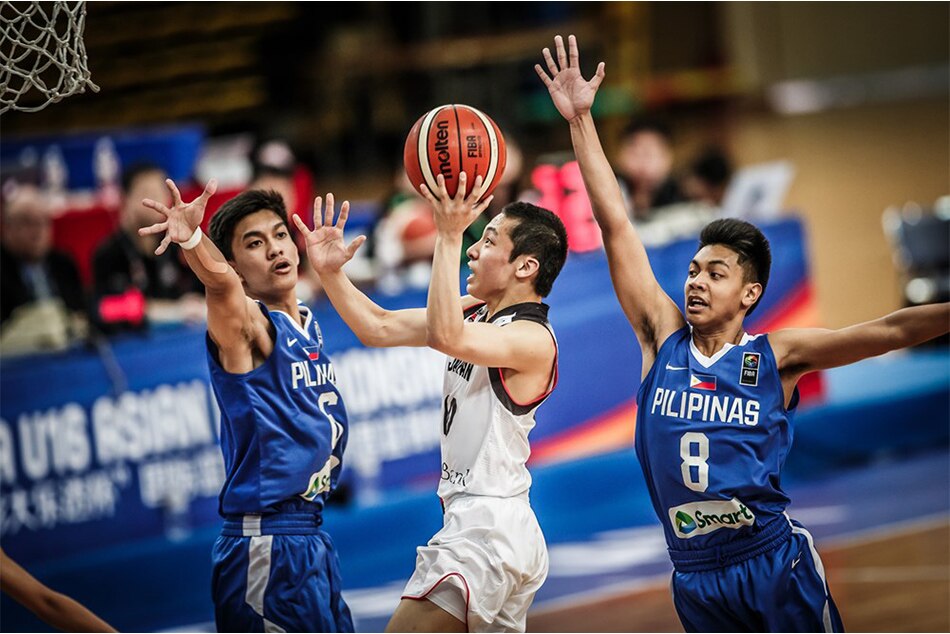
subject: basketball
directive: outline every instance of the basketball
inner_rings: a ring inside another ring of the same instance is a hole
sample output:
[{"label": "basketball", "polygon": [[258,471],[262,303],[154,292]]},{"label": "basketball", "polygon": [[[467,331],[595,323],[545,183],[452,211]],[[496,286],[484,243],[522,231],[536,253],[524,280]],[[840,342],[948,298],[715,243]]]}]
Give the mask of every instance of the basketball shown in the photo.
[{"label": "basketball", "polygon": [[463,105],[444,105],[430,111],[418,119],[409,132],[404,149],[404,164],[411,183],[418,190],[421,184],[426,184],[430,191],[435,191],[437,174],[444,175],[448,194],[454,196],[457,190],[459,174],[463,171],[467,173],[469,188],[478,175],[484,177],[479,198],[489,195],[500,182],[506,163],[506,146],[499,128],[489,117],[477,109]]}]

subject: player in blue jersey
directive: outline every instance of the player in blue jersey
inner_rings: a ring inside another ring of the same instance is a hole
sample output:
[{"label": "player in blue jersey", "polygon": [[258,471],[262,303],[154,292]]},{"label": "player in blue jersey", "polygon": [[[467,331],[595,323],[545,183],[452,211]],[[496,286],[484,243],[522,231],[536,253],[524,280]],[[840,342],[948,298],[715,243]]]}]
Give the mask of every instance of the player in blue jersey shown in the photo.
[{"label": "player in blue jersey", "polygon": [[662,523],[674,568],[672,591],[677,611],[686,631],[841,631],[842,625],[825,580],[823,566],[808,531],[784,513],[789,500],[780,487],[780,473],[792,439],[792,419],[798,400],[796,383],[804,373],[839,366],[931,339],[949,331],[950,304],[903,309],[877,320],[838,330],[790,329],[751,337],[742,324],[760,301],[768,281],[771,259],[767,239],[751,224],[736,220],[716,220],[702,231],[699,248],[684,272],[685,315],[655,280],[645,249],[627,215],[617,182],[602,149],[589,108],[605,75],[603,62],[590,82],[581,76],[576,41],[571,35],[567,51],[560,36],[555,39],[557,60],[547,48],[542,51],[549,75],[539,64],[536,69],[560,114],[569,122],[574,149],[604,241],[612,280],[622,307],[635,332],[642,351],[642,380],[637,399],[636,449],[657,516]]},{"label": "player in blue jersey", "polygon": [[531,478],[526,465],[530,451],[528,436],[535,424],[535,412],[553,390],[557,379],[557,344],[542,300],[549,292],[567,257],[567,236],[563,224],[552,212],[521,202],[508,204],[484,229],[481,240],[466,251],[472,273],[466,282],[469,295],[459,297],[460,257],[464,231],[492,201],[490,197],[480,200],[481,178],[476,178],[468,195],[463,172],[456,196],[448,196],[443,175],[436,177],[436,188],[423,190],[433,208],[437,234],[427,308],[386,311],[353,286],[341,269],[364,240],[360,236],[348,246],[342,240],[349,205],[344,202],[335,223],[332,195],[328,194],[326,212],[319,197],[315,203],[313,232],[295,216],[296,225],[306,237],[308,257],[338,312],[366,346],[428,346],[447,354],[442,418],[441,425],[442,466],[438,492],[443,504],[443,528],[417,551],[416,566],[386,631],[447,632],[524,631],[529,608],[549,569],[545,540],[529,501]]},{"label": "player in blue jersey", "polygon": [[324,350],[321,332],[310,310],[296,300],[299,254],[289,232],[283,200],[276,192],[246,191],[224,204],[210,221],[211,240],[199,229],[207,201],[216,189],[213,180],[197,200],[185,204],[171,179],[172,207],[147,199],[143,204],[165,215],[165,221],[139,231],[143,234],[165,233],[157,254],[174,242],[182,247],[186,261],[206,286],[208,313],[207,355],[212,386],[221,412],[221,444],[227,477],[218,504],[225,525],[213,549],[212,592],[218,631],[354,631],[350,612],[342,597],[338,558],[329,536],[321,529],[323,505],[337,482],[347,437],[347,416],[331,363]]}]

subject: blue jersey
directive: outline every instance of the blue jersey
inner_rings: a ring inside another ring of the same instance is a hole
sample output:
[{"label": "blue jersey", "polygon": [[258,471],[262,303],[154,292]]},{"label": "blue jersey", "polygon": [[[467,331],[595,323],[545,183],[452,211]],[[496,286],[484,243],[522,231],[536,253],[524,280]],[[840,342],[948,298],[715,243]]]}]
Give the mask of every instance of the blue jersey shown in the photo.
[{"label": "blue jersey", "polygon": [[314,503],[314,511],[321,511],[327,494],[336,486],[348,434],[345,406],[337,388],[333,365],[323,349],[322,335],[310,311],[301,304],[300,311],[306,320],[304,327],[281,311],[270,311],[261,303],[260,309],[273,325],[275,336],[273,352],[262,365],[244,374],[233,374],[224,370],[218,361],[217,348],[209,336],[207,342],[211,382],[221,413],[221,443],[227,478],[218,501],[222,516],[273,512],[285,500],[303,500]]},{"label": "blue jersey", "polygon": [[780,473],[793,439],[791,421],[798,398],[796,390],[790,408],[785,408],[783,387],[767,335],[745,336],[739,345],[728,344],[711,358],[702,354],[693,343],[689,326],[672,334],[660,347],[655,362],[639,388],[636,436],[636,451],[644,472],[654,508],[663,525],[667,542],[676,564],[676,551],[692,551],[692,555],[768,534],[789,531],[784,509],[789,501],[780,484]]}]

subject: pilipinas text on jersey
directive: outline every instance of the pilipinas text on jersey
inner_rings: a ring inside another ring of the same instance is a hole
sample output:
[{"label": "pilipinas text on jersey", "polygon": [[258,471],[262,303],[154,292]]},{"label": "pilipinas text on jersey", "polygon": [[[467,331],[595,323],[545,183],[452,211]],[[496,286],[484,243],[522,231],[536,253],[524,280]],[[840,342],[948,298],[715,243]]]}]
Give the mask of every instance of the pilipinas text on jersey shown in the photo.
[{"label": "pilipinas text on jersey", "polygon": [[767,336],[744,336],[739,346],[728,344],[711,358],[702,354],[693,343],[689,327],[684,327],[665,340],[639,390],[636,435],[636,450],[645,475],[655,511],[662,522],[669,547],[678,550],[700,550],[757,535],[773,521],[786,521],[782,514],[789,500],[780,486],[780,472],[792,441],[791,419],[798,395],[786,411],[782,384]]},{"label": "pilipinas text on jersey", "polygon": [[308,308],[299,306],[306,323],[302,326],[286,313],[269,310],[260,303],[261,310],[275,327],[274,351],[262,365],[247,373],[237,375],[226,372],[218,363],[216,347],[208,336],[208,359],[213,389],[221,411],[221,446],[225,461],[226,479],[220,498],[220,508],[223,515],[265,512],[281,501],[296,497],[322,505],[326,496],[336,485],[348,434],[346,409],[338,389],[332,362],[323,349],[322,333]]}]

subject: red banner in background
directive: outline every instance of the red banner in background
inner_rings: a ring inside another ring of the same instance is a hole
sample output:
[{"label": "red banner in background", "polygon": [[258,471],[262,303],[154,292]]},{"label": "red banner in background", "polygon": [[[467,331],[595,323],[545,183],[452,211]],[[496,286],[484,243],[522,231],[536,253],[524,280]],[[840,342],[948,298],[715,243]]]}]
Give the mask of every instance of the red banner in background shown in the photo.
[{"label": "red banner in background", "polygon": [[599,249],[602,245],[602,238],[600,230],[594,218],[589,198],[577,162],[571,161],[559,166],[545,164],[539,165],[532,171],[531,182],[540,193],[539,206],[554,211],[561,219],[567,231],[569,249],[574,252],[587,252]]}]

